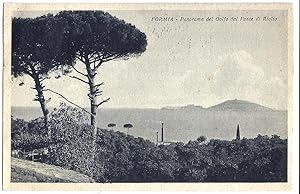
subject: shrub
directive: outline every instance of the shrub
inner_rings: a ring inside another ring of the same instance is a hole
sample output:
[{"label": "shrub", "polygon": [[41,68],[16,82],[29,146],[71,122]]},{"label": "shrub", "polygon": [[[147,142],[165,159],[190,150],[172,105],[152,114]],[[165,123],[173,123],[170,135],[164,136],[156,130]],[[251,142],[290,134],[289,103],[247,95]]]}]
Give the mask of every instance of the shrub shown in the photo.
[{"label": "shrub", "polygon": [[48,163],[64,167],[64,168],[74,170],[91,176],[93,173],[94,164],[93,159],[93,149],[92,144],[93,136],[92,138],[93,129],[91,125],[85,124],[88,120],[88,115],[83,110],[76,108],[68,106],[62,103],[58,109],[52,112],[49,116],[49,128],[51,131],[51,140],[56,143],[49,146],[49,158]]},{"label": "shrub", "polygon": [[287,140],[283,140],[276,137],[271,137],[258,135],[255,139],[247,139],[245,138],[240,141],[232,140],[234,141],[229,141],[211,140],[208,145],[213,147],[214,151],[213,155],[215,166],[210,171],[207,181],[213,181],[230,182],[234,181],[249,182],[282,182],[287,181]]},{"label": "shrub", "polygon": [[30,151],[34,149],[43,148],[48,146],[49,144],[49,140],[47,136],[45,134],[46,131],[44,130],[42,119],[37,119],[30,122],[27,122],[21,119],[14,119],[12,116],[11,121],[11,145],[13,150],[20,150],[26,152]]},{"label": "shrub", "polygon": [[51,144],[49,147],[48,163],[56,165],[83,173],[90,176],[93,174],[93,158],[92,137],[86,131],[92,131],[92,127],[86,124],[76,125],[78,124],[62,122],[64,123],[60,123],[60,126],[64,128],[65,132],[60,134],[59,136],[55,136],[57,144]]}]

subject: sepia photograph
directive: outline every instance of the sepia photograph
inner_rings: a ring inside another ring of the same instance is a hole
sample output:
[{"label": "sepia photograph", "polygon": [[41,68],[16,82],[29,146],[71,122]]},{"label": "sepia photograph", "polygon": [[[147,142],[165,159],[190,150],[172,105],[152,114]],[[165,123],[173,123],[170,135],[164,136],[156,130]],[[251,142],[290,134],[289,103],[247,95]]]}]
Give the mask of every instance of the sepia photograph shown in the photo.
[{"label": "sepia photograph", "polygon": [[287,190],[290,185],[290,138],[292,134],[292,47],[291,34],[292,4],[218,4],[80,4],[76,5],[42,4],[4,4],[4,43],[7,47],[4,52],[3,127],[3,143],[4,185],[10,190],[27,187],[33,190],[41,186],[59,188],[54,182],[69,188],[89,182],[87,189],[119,186],[120,182],[123,188],[134,188],[135,183],[162,188],[175,184],[188,190],[188,184],[192,184],[191,188],[208,187],[207,183],[230,185],[241,184],[250,189],[267,187],[271,190]]}]

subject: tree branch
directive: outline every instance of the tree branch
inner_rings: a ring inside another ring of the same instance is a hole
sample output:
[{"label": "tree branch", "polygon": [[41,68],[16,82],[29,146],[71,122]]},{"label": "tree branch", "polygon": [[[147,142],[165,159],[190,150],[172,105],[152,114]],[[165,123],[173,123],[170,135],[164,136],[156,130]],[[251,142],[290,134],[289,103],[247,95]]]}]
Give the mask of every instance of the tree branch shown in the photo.
[{"label": "tree branch", "polygon": [[72,102],[61,94],[50,89],[46,89],[45,91],[49,91],[53,93],[58,95],[64,99],[68,102],[83,110],[84,112],[88,113],[88,114],[93,116],[93,114],[83,108],[76,104]]},{"label": "tree branch", "polygon": [[95,87],[101,87],[99,86],[104,85],[104,82],[102,82],[100,83],[95,85]]},{"label": "tree branch", "polygon": [[39,98],[34,98],[33,101],[40,101]]},{"label": "tree branch", "polygon": [[102,95],[102,93],[103,91],[98,90],[100,89],[96,89],[95,91],[90,94],[93,96],[98,96]]},{"label": "tree branch", "polygon": [[104,103],[110,100],[110,98],[106,98],[108,99],[101,101],[98,105],[97,103],[97,107],[98,107]]},{"label": "tree branch", "polygon": [[75,65],[71,65],[72,68],[78,73],[84,76],[89,77],[87,75],[77,70],[74,66]]},{"label": "tree branch", "polygon": [[[89,58],[93,60],[89,61],[92,63],[102,60],[102,59],[104,55],[103,54],[99,54],[95,53],[92,57]],[[98,56],[93,56],[96,55]]]},{"label": "tree branch", "polygon": [[85,62],[81,56],[80,55],[76,55],[77,60],[78,58],[82,63],[86,63]]},{"label": "tree branch", "polygon": [[101,59],[100,59],[98,64],[95,66],[94,70],[96,70],[101,66],[104,61]]},{"label": "tree branch", "polygon": [[108,56],[103,58],[102,60],[103,62],[107,62],[118,58],[122,57],[122,55],[118,55],[112,54],[114,55],[110,55]]},{"label": "tree branch", "polygon": [[37,75],[36,70],[32,64],[29,64],[29,70],[27,70],[27,72],[34,80],[36,76]]},{"label": "tree branch", "polygon": [[73,78],[81,81],[87,84],[88,84],[90,83],[82,79],[75,76],[70,76],[68,77]]},{"label": "tree branch", "polygon": [[101,96],[103,91],[96,91],[95,96]]},{"label": "tree branch", "polygon": [[39,81],[42,82],[46,79],[47,79],[47,76],[43,77],[45,78],[40,78]]},{"label": "tree branch", "polygon": [[25,70],[26,74],[27,74],[31,77],[33,77],[33,75],[29,70]]}]

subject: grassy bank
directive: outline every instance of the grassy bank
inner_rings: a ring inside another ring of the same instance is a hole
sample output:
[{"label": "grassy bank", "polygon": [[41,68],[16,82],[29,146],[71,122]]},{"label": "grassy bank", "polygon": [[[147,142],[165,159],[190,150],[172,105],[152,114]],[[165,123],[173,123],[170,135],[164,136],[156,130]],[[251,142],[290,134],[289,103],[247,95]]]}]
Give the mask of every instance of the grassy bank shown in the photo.
[{"label": "grassy bank", "polygon": [[16,158],[12,158],[11,163],[11,181],[14,182],[63,182],[68,183],[66,182],[81,183],[87,183],[94,182],[93,179],[87,176],[71,170],[67,170],[60,167],[30,161],[18,159]]}]

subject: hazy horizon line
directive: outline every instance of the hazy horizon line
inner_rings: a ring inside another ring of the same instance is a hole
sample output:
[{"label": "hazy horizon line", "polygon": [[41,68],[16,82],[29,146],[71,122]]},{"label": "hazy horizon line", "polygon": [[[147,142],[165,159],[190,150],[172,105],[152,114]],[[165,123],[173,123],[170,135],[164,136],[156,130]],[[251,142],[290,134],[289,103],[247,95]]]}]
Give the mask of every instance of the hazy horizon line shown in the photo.
[{"label": "hazy horizon line", "polygon": [[[274,111],[289,111],[286,109],[278,109],[267,106],[257,103],[246,100],[236,99],[230,99],[228,100],[222,101],[214,105],[209,106],[205,107],[201,105],[197,104],[190,103],[183,105],[168,105],[160,107],[122,107],[101,107],[99,108],[106,109],[155,109],[172,108],[178,108],[190,106],[195,106],[200,107],[204,109],[208,109],[212,107],[216,106],[229,101],[242,101],[253,104],[261,106],[267,108],[271,109]],[[19,108],[27,108],[25,107],[34,108],[39,108],[40,106],[36,105],[38,106],[12,106],[10,107]],[[80,107],[86,109],[87,109],[91,108],[89,106],[87,107]],[[58,107],[52,106],[47,107],[50,108],[56,108]],[[77,107],[71,104],[69,105],[72,106]],[[68,102],[67,104],[69,104]]]}]

